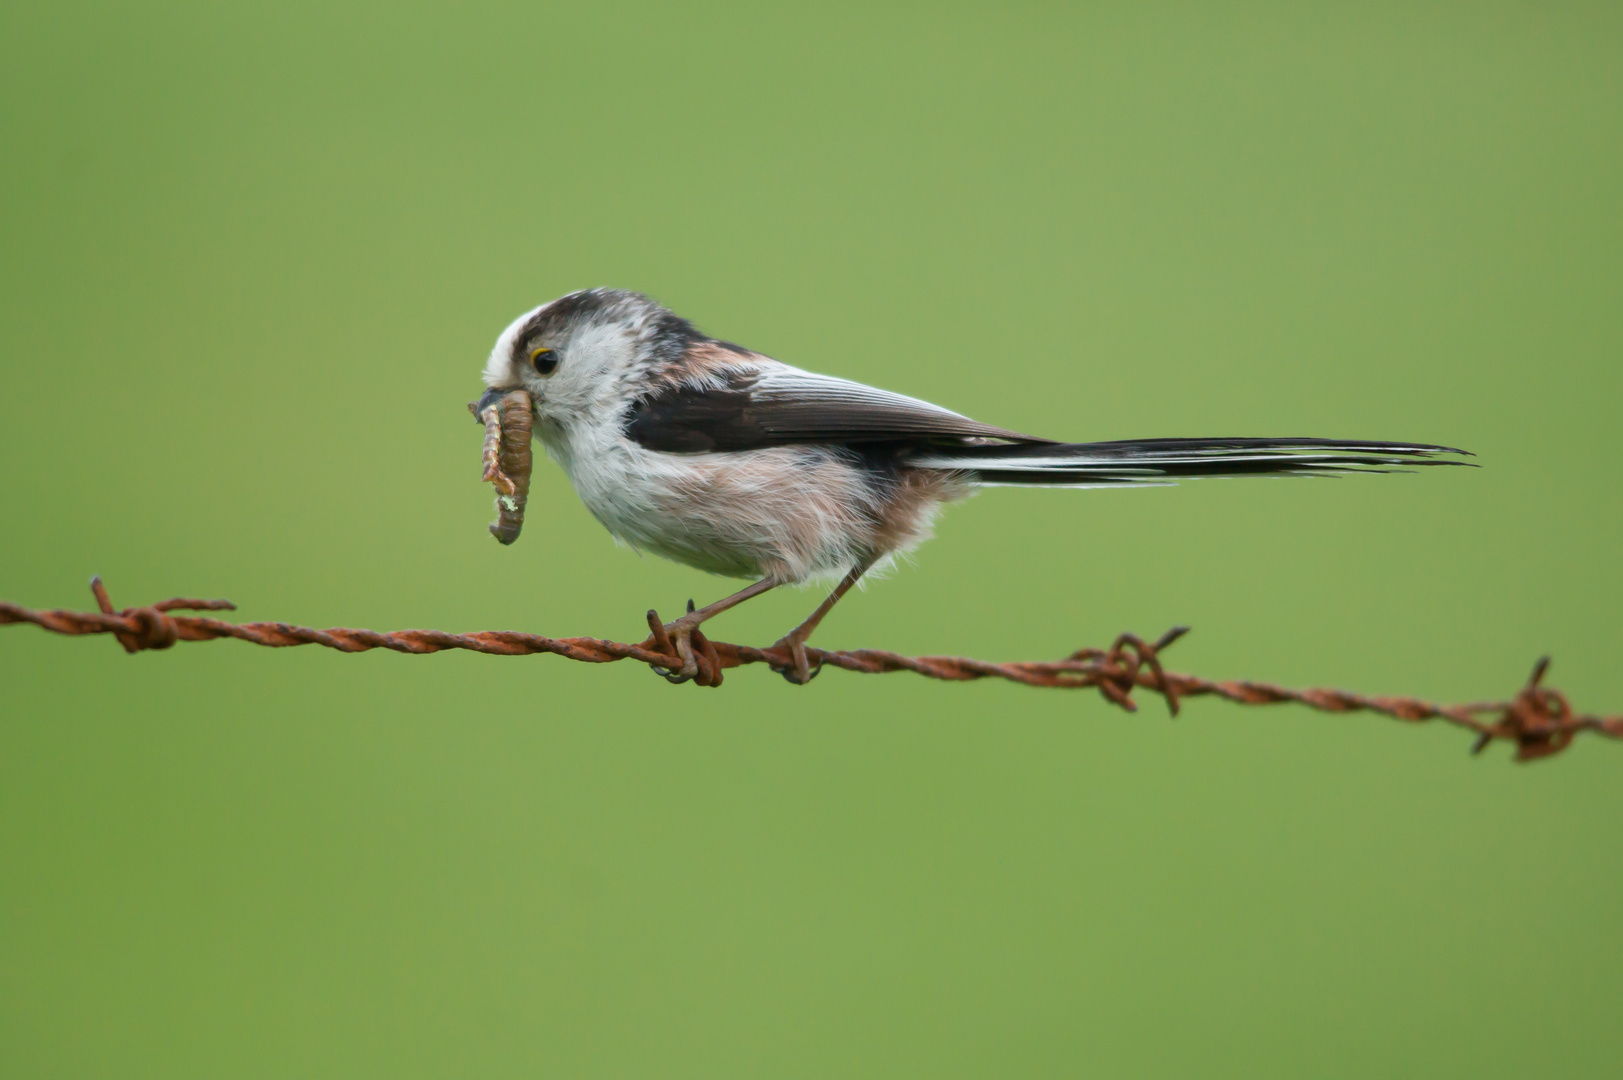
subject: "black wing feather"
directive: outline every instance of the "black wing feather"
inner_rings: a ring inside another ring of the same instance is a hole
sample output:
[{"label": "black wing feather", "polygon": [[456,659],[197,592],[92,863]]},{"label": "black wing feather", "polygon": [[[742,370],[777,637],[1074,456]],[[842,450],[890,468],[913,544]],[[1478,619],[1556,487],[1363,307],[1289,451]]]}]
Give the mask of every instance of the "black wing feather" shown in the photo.
[{"label": "black wing feather", "polygon": [[1355,472],[1386,472],[1413,465],[1464,464],[1442,458],[1466,453],[1447,447],[1402,442],[1308,438],[1173,438],[1063,444],[989,426],[931,404],[844,380],[812,374],[769,361],[765,367],[731,367],[713,375],[706,385],[693,381],[668,385],[634,402],[626,418],[626,435],[648,450],[677,453],[739,451],[798,444],[888,445],[902,452],[898,462],[920,468],[954,470],[987,484],[1105,486],[1169,483],[1178,478],[1261,475],[1334,475]]},{"label": "black wing feather", "polygon": [[856,384],[788,369],[788,373],[736,370],[726,373],[722,386],[672,385],[632,403],[625,426],[628,437],[647,449],[668,452],[738,451],[795,444],[863,444],[893,442],[963,446],[985,439],[1036,445],[1047,441],[986,425],[923,402]]}]

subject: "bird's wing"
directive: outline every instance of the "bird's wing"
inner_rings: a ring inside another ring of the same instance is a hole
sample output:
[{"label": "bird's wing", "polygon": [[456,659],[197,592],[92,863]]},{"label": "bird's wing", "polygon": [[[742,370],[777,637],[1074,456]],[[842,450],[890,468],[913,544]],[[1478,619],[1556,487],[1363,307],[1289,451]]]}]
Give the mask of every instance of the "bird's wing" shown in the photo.
[{"label": "bird's wing", "polygon": [[647,449],[670,452],[734,451],[793,444],[903,442],[964,446],[986,439],[1030,445],[1050,442],[981,423],[927,402],[842,379],[810,373],[773,361],[708,371],[703,378],[670,384],[634,402],[627,417],[626,435]]}]

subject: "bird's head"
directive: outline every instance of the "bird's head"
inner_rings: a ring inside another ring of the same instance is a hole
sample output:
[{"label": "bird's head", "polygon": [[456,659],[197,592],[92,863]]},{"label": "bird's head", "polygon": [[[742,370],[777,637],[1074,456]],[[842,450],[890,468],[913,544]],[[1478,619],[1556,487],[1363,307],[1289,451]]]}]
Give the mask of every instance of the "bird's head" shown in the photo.
[{"label": "bird's head", "polygon": [[499,336],[482,373],[488,390],[478,404],[480,411],[510,391],[524,389],[531,396],[537,418],[564,426],[622,410],[652,372],[680,360],[684,349],[700,335],[685,321],[641,293],[605,288],[594,288],[567,294],[517,317]]}]

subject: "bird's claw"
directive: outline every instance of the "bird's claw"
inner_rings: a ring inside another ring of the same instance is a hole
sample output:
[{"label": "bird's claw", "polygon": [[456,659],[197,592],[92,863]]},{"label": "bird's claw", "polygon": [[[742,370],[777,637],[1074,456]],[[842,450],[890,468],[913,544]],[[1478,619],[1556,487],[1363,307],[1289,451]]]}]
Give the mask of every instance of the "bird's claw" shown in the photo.
[{"label": "bird's claw", "polygon": [[822,664],[820,658],[815,667],[811,666],[804,642],[789,635],[774,644],[773,649],[787,649],[791,659],[791,665],[781,667],[775,664],[771,667],[793,685],[806,685],[821,672]]},{"label": "bird's claw", "polygon": [[692,681],[702,686],[717,687],[723,682],[720,658],[715,648],[698,628],[698,623],[689,619],[694,611],[693,600],[688,600],[688,615],[666,624],[661,621],[654,610],[647,612],[651,635],[648,643],[680,663],[671,667],[650,665],[650,669],[674,685]]}]

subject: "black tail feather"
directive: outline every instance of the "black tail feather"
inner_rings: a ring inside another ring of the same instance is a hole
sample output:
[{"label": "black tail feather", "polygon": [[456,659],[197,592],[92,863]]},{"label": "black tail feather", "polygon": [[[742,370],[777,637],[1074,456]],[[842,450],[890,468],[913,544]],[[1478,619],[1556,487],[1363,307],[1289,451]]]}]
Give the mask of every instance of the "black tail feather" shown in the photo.
[{"label": "black tail feather", "polygon": [[1471,454],[1454,448],[1417,443],[1309,438],[1171,438],[1090,443],[1033,445],[986,445],[922,450],[908,460],[917,467],[963,470],[982,484],[1084,486],[1128,486],[1169,483],[1181,478],[1271,475],[1334,475],[1404,471],[1418,466],[1471,464],[1455,458]]}]

